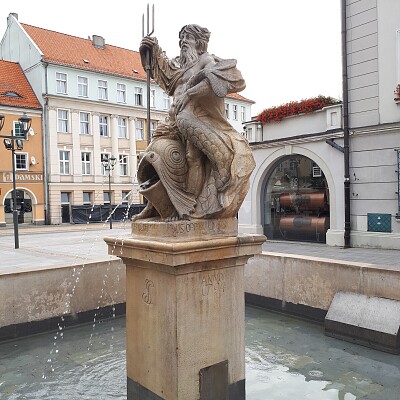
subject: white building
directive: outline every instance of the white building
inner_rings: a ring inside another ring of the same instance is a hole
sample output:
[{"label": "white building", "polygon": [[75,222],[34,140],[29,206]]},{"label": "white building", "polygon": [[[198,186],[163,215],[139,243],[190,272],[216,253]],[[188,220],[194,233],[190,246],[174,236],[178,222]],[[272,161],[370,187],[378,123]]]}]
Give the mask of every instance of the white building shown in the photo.
[{"label": "white building", "polygon": [[[344,81],[343,106],[331,106],[310,114],[288,117],[279,122],[262,125],[254,121],[247,123],[247,135],[252,146],[257,165],[252,177],[251,189],[239,213],[239,227],[244,232],[265,233],[269,238],[283,239],[325,241],[328,245],[346,246],[345,225],[349,227],[347,236],[350,246],[365,246],[400,249],[400,155],[400,94],[393,93],[400,80],[400,2],[396,0],[343,0],[343,19],[346,23],[346,35],[343,42],[343,64],[348,77]],[[345,162],[346,145],[344,137],[348,137],[348,169]],[[347,176],[349,184],[346,196],[345,182]],[[319,174],[322,185],[317,183]],[[349,210],[348,218],[344,210]],[[325,203],[323,209],[318,205]]]},{"label": "white building", "polygon": [[[10,14],[7,21],[7,29],[0,45],[0,54],[2,59],[20,63],[36,95],[43,106],[43,126],[46,154],[46,177],[47,221],[53,224],[71,221],[71,207],[76,209],[83,205],[103,204],[127,202],[136,173],[138,155],[147,148],[146,116],[147,95],[145,74],[141,65],[139,53],[107,44],[101,36],[93,35],[92,39],[84,39],[20,23],[16,14]],[[151,130],[155,129],[158,121],[165,119],[170,105],[170,99],[157,84],[151,83]],[[230,122],[241,132],[244,119],[250,117],[252,101],[239,95],[231,95],[227,100],[232,111]],[[104,170],[101,161],[104,155],[113,156],[118,160],[111,177],[111,194],[108,185],[108,172]],[[132,200],[137,204],[140,200],[136,190]]]}]

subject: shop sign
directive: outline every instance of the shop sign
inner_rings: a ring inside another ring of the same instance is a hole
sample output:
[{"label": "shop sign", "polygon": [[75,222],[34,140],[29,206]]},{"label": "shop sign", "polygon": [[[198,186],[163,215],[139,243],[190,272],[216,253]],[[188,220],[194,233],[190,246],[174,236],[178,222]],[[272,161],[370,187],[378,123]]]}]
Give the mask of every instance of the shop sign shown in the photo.
[{"label": "shop sign", "polygon": [[[22,172],[20,173],[16,173],[16,182],[37,183],[43,182],[43,174],[39,173]],[[2,182],[7,183],[12,183],[13,181],[12,176],[12,172],[2,172],[0,176],[2,180]]]}]

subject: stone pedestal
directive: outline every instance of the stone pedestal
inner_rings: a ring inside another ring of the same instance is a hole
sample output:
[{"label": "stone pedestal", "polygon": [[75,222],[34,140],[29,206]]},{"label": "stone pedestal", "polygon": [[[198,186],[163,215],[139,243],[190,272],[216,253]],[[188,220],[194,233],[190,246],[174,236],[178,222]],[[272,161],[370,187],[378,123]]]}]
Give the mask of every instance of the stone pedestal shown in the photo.
[{"label": "stone pedestal", "polygon": [[199,400],[245,400],[244,315],[244,266],[249,257],[261,252],[261,246],[265,239],[262,235],[239,236],[235,235],[237,223],[233,220],[182,221],[167,223],[146,221],[132,223],[132,237],[123,240],[110,238],[105,239],[109,246],[109,252],[122,258],[126,265],[127,283],[126,327],[127,353],[128,400]]}]

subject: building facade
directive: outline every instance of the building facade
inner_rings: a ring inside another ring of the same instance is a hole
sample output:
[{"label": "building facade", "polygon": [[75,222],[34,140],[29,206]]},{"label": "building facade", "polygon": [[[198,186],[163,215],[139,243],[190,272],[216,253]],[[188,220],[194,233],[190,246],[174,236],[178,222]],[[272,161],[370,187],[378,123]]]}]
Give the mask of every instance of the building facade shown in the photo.
[{"label": "building facade", "polygon": [[[20,63],[25,73],[44,109],[43,127],[45,141],[47,218],[51,224],[74,221],[74,211],[83,206],[129,203],[138,203],[142,200],[138,194],[138,188],[135,184],[138,159],[147,146],[148,140],[146,107],[147,103],[146,75],[141,65],[139,52],[120,48],[106,44],[103,37],[95,35],[90,39],[84,39],[20,23],[16,14],[9,14],[7,29],[0,46],[2,58]],[[167,117],[171,98],[157,85],[151,82],[150,95],[151,116],[150,131],[154,131],[158,123]],[[250,116],[252,101],[237,94],[227,97],[230,107],[235,110],[230,121],[238,130],[242,130],[241,117]],[[114,170],[106,171],[101,162],[104,156],[117,158]]]},{"label": "building facade", "polygon": [[259,124],[256,119],[246,123],[246,133],[253,149],[257,165],[252,177],[251,188],[239,214],[239,226],[242,231],[264,233],[270,238],[296,240],[322,241],[334,246],[346,246],[345,228],[348,223],[350,246],[400,249],[400,26],[400,3],[396,0],[342,0],[343,39],[343,104],[328,107],[310,114],[290,117],[265,125]]},{"label": "building facade", "polygon": [[[12,194],[13,188],[12,152],[4,147],[2,138],[0,148],[0,226],[13,223],[13,212],[15,206],[18,211],[18,223],[44,224],[45,220],[44,179],[44,164],[42,144],[42,108],[20,66],[16,63],[5,61],[0,61],[0,114],[4,120],[4,125],[1,131],[0,135],[8,136],[12,135],[18,137],[23,148],[15,150],[16,205],[13,204],[13,198]],[[26,136],[21,131],[19,120],[24,114],[31,119],[31,127]]]},{"label": "building facade", "polygon": [[250,143],[256,163],[255,169],[252,175],[250,189],[239,212],[239,228],[241,232],[265,234],[271,240],[295,240],[328,243],[330,231],[342,229],[344,223],[342,210],[344,206],[343,199],[343,154],[340,149],[343,144],[343,136],[341,110],[341,103],[324,107],[317,111],[307,114],[289,116],[278,122],[271,122],[264,125],[256,120],[245,123],[246,135]]}]

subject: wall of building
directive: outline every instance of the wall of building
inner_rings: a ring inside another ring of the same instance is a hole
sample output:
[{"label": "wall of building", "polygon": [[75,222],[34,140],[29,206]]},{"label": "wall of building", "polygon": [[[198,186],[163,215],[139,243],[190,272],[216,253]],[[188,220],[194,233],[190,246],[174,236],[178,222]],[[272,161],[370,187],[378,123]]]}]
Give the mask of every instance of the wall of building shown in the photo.
[{"label": "wall of building", "polygon": [[[351,216],[351,246],[367,246],[400,249],[400,230],[399,207],[397,154],[394,150],[400,147],[400,102],[395,101],[394,90],[400,79],[400,24],[398,16],[400,12],[400,3],[395,0],[363,0],[359,1],[347,0],[347,25],[349,105],[350,148]],[[388,218],[389,223],[384,227],[378,220],[377,224],[372,223],[375,218]]]},{"label": "wall of building", "polygon": [[[42,122],[41,111],[36,110],[18,109],[10,108],[3,106],[0,111],[5,117],[5,124],[0,134],[7,135],[11,135],[14,125],[25,111],[32,120],[32,134],[27,134],[27,140],[23,140],[23,150],[16,150],[16,154],[21,153],[26,154],[26,169],[16,170],[16,189],[25,191],[32,202],[32,211],[29,213],[31,221],[36,224],[43,224],[45,221],[44,178],[44,163],[42,147]],[[2,142],[0,149],[0,225],[12,224],[12,214],[5,209],[5,199],[11,195],[13,189],[12,170],[12,153],[4,147]]]}]

